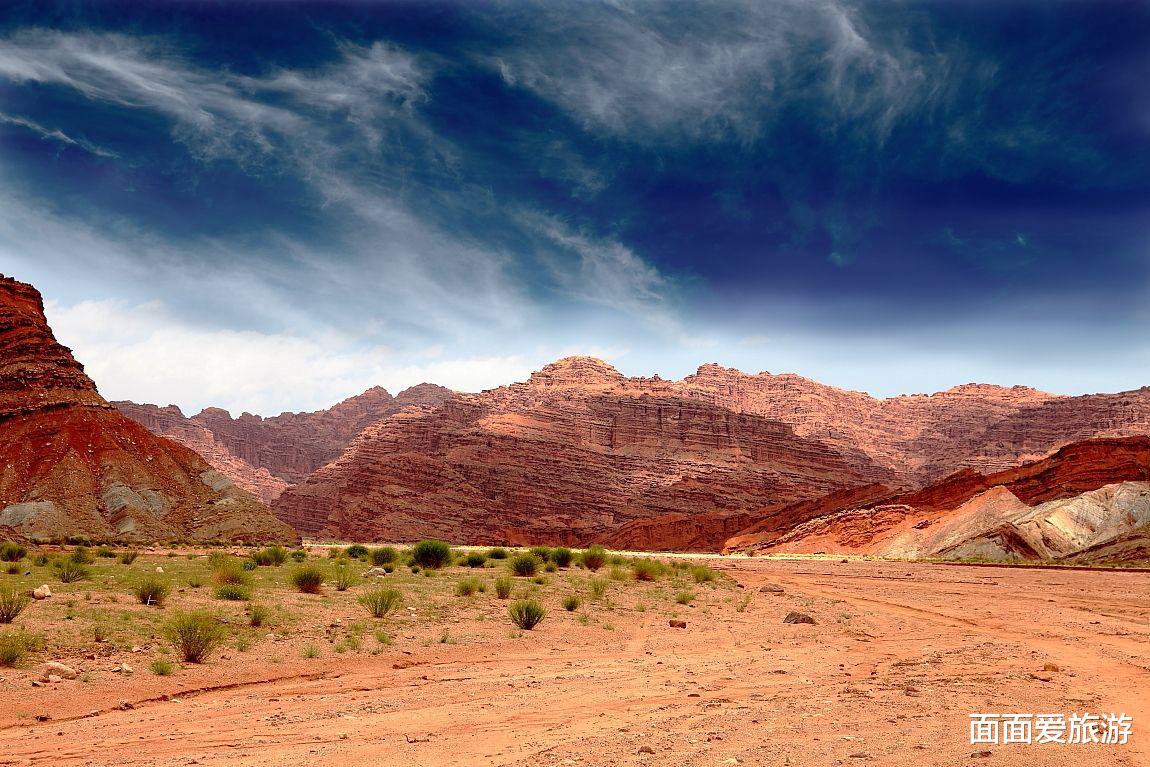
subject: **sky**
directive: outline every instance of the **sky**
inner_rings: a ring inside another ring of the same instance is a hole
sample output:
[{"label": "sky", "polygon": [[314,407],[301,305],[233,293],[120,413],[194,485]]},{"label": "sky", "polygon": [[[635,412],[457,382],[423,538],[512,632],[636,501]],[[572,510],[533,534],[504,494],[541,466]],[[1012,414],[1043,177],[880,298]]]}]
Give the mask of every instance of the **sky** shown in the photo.
[{"label": "sky", "polygon": [[548,361],[571,354],[599,355],[627,374],[680,378],[709,361],[751,372],[791,372],[879,396],[936,391],[974,380],[1072,394],[1150,386],[1150,3],[1105,0],[878,2],[838,0],[391,2],[9,2],[0,16],[0,272],[34,284],[44,293],[50,322],[109,398],[270,414],[324,407],[378,384],[394,392],[426,380],[469,392],[521,380]]}]

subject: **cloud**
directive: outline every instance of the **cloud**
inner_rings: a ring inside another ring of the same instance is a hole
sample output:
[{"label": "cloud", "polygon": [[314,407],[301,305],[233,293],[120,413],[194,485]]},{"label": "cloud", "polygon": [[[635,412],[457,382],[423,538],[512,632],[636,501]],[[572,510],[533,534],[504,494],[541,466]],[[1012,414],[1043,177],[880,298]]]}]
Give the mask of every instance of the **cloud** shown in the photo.
[{"label": "cloud", "polygon": [[118,158],[118,154],[109,150],[82,139],[73,138],[59,129],[49,128],[31,120],[7,114],[0,112],[0,122],[24,128],[46,140],[57,142],[65,145],[78,147],[93,155],[109,158]]}]

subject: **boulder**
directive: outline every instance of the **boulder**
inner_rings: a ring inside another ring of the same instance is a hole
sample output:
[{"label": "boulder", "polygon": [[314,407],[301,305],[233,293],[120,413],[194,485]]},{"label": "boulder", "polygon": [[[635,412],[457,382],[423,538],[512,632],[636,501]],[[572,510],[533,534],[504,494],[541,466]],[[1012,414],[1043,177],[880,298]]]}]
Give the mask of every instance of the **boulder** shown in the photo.
[{"label": "boulder", "polygon": [[52,596],[52,592],[47,583],[36,588],[32,592],[33,599],[40,600],[49,598]]},{"label": "boulder", "polygon": [[810,615],[792,610],[783,620],[783,624],[808,624],[815,625],[816,622]]}]

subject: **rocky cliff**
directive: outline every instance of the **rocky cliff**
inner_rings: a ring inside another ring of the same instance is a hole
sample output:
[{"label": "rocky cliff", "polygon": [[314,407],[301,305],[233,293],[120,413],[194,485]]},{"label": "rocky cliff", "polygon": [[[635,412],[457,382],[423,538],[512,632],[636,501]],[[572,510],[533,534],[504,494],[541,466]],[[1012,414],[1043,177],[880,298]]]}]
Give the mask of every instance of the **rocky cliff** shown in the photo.
[{"label": "rocky cliff", "polygon": [[0,526],[10,527],[26,538],[39,539],[83,535],[100,539],[290,540],[296,537],[293,531],[270,515],[266,507],[215,470],[189,448],[156,436],[106,402],[68,349],[57,342],[47,324],[40,295],[33,287],[0,275]]}]

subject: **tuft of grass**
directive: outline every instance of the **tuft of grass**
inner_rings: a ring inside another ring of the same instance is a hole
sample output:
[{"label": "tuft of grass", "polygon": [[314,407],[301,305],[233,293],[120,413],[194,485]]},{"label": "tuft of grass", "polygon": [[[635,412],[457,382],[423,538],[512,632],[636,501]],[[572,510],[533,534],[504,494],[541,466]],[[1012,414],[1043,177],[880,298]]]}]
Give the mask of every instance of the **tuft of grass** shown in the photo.
[{"label": "tuft of grass", "polygon": [[552,551],[549,547],[541,546],[530,547],[529,552],[535,556],[541,563],[545,563],[551,560]]},{"label": "tuft of grass", "polygon": [[0,624],[10,624],[27,607],[31,600],[27,595],[8,584],[0,584]]},{"label": "tuft of grass", "polygon": [[552,561],[548,561],[544,566],[544,571],[550,573],[556,572],[558,569],[558,565]]},{"label": "tuft of grass", "polygon": [[[245,586],[250,583],[251,577],[240,562],[233,558],[224,556],[212,563],[212,580],[218,586],[232,585],[237,586]],[[208,558],[210,563],[212,558]]]},{"label": "tuft of grass", "polygon": [[189,575],[187,579],[187,583],[190,588],[197,589],[202,587],[205,585],[205,581],[200,575]]},{"label": "tuft of grass", "polygon": [[33,565],[38,567],[42,567],[46,566],[51,562],[51,558],[47,554],[41,553],[36,556],[33,560]]},{"label": "tuft of grass", "polygon": [[582,552],[580,559],[584,567],[590,570],[595,571],[599,570],[606,564],[607,558],[607,552],[602,546],[591,546]]},{"label": "tuft of grass", "polygon": [[557,547],[551,551],[551,560],[558,568],[567,568],[572,564],[574,556],[570,548],[563,547]]},{"label": "tuft of grass", "polygon": [[326,578],[326,573],[320,567],[313,565],[304,565],[294,571],[291,576],[291,583],[300,593],[318,594]]},{"label": "tuft of grass", "polygon": [[140,603],[147,606],[163,607],[165,602],[171,591],[171,584],[166,580],[152,576],[146,576],[133,585],[132,592]]},{"label": "tuft of grass", "polygon": [[186,662],[201,664],[226,641],[227,631],[223,623],[211,614],[203,611],[193,611],[174,615],[163,627],[163,634]]},{"label": "tuft of grass", "polygon": [[535,576],[540,565],[540,560],[534,553],[521,553],[514,556],[510,561],[510,566],[512,571],[516,576],[525,577],[530,577]]},{"label": "tuft of grass", "polygon": [[465,565],[472,568],[480,568],[485,566],[487,559],[487,555],[480,552],[472,552],[467,554],[464,560]]},{"label": "tuft of grass", "polygon": [[373,549],[370,554],[371,565],[378,566],[393,564],[398,560],[398,553],[395,548],[388,546]]},{"label": "tuft of grass", "polygon": [[402,593],[398,590],[393,588],[376,588],[360,596],[359,601],[374,618],[382,618],[397,608],[403,601]]},{"label": "tuft of grass", "polygon": [[320,652],[315,644],[308,644],[301,652],[301,657],[307,659],[314,659],[320,657]]},{"label": "tuft of grass", "polygon": [[270,611],[266,606],[259,604],[252,604],[247,607],[248,622],[250,626],[256,628],[264,626],[270,620]]},{"label": "tuft of grass", "polygon": [[393,637],[385,631],[381,629],[374,632],[374,636],[378,644],[385,646],[389,646],[393,644]]},{"label": "tuft of grass", "polygon": [[589,583],[590,592],[593,600],[600,600],[605,594],[609,583],[604,578],[592,578]]},{"label": "tuft of grass", "polygon": [[456,596],[471,596],[480,591],[483,585],[479,579],[474,577],[467,577],[460,580],[456,585],[455,592]]},{"label": "tuft of grass", "polygon": [[111,548],[107,546],[102,546],[97,549],[96,555],[101,558],[114,559],[117,557],[116,552]]},{"label": "tuft of grass", "polygon": [[579,596],[573,594],[563,598],[562,605],[566,611],[573,612],[581,606],[582,602]]},{"label": "tuft of grass", "polygon": [[608,572],[608,576],[611,580],[618,581],[624,581],[628,579],[628,575],[625,569],[619,566],[612,566]]},{"label": "tuft of grass", "polygon": [[44,638],[42,634],[35,634],[23,631],[0,634],[0,667],[15,667],[22,663],[28,653],[40,650],[44,645]]},{"label": "tuft of grass", "polygon": [[281,546],[272,546],[256,551],[251,554],[251,559],[259,566],[279,566],[286,562],[289,555],[286,549]]},{"label": "tuft of grass", "polygon": [[353,544],[345,550],[347,557],[354,559],[359,559],[367,557],[369,554],[369,549],[365,546],[361,544]]},{"label": "tuft of grass", "polygon": [[506,576],[501,576],[495,580],[494,584],[497,597],[500,599],[508,599],[511,593],[513,586],[513,582],[511,578]]},{"label": "tuft of grass", "polygon": [[337,591],[346,591],[355,583],[356,577],[355,571],[347,560],[338,560],[333,570],[333,582]]},{"label": "tuft of grass", "polygon": [[424,540],[415,544],[411,552],[412,559],[415,563],[425,569],[438,569],[450,563],[452,558],[452,552],[449,544],[443,541],[435,540]]},{"label": "tuft of grass", "polygon": [[307,552],[302,549],[298,549],[291,552],[290,556],[292,560],[298,563],[307,560]]},{"label": "tuft of grass", "polygon": [[687,605],[694,601],[697,595],[691,590],[684,589],[676,593],[675,600],[679,605]]},{"label": "tuft of grass", "polygon": [[149,667],[152,673],[158,676],[169,676],[174,672],[175,668],[174,664],[170,661],[165,659],[157,659],[152,662]]},{"label": "tuft of grass", "polygon": [[90,577],[90,571],[85,565],[72,559],[66,559],[64,560],[59,560],[54,563],[58,579],[63,583],[71,583],[86,579]]},{"label": "tuft of grass", "polygon": [[487,558],[494,560],[504,560],[508,558],[508,552],[505,548],[499,547],[491,548],[487,553]]},{"label": "tuft of grass", "polygon": [[509,614],[512,621],[517,627],[523,630],[531,630],[545,619],[546,611],[539,603],[533,600],[519,600],[509,605]]},{"label": "tuft of grass", "polygon": [[131,550],[120,552],[118,558],[118,562],[123,565],[130,565],[134,563],[140,554],[137,551]]},{"label": "tuft of grass", "polygon": [[699,584],[715,582],[717,576],[716,572],[707,566],[698,565],[691,567],[691,573],[695,582]]},{"label": "tuft of grass", "polygon": [[88,548],[83,545],[78,545],[73,550],[69,558],[73,562],[82,565],[92,564],[94,560]]},{"label": "tuft of grass", "polygon": [[214,592],[214,596],[218,599],[232,601],[246,601],[250,600],[252,595],[250,589],[245,586],[234,584],[225,584],[217,587]]},{"label": "tuft of grass", "polygon": [[27,554],[27,550],[25,546],[10,541],[6,541],[0,544],[0,561],[7,562],[20,562]]}]

